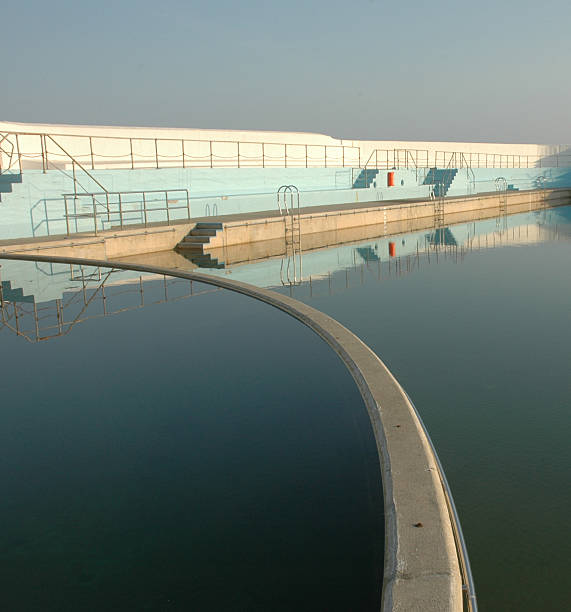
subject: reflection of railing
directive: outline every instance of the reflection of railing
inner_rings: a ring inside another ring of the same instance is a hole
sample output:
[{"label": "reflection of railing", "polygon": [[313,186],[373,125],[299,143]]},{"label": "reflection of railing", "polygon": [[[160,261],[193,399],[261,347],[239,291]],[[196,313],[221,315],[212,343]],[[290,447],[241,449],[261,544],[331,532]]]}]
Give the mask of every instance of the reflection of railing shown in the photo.
[{"label": "reflection of railing", "polygon": [[[229,140],[205,140],[201,139],[74,135],[70,134],[46,134],[30,132],[12,132],[7,136],[18,138],[39,138],[39,151],[23,154],[24,160],[41,159],[42,169],[46,170],[54,152],[47,153],[46,138],[64,138],[75,143],[77,148],[85,149],[84,153],[74,152],[73,159],[84,166],[90,166],[92,170],[98,167],[162,168],[173,167],[239,167],[360,167],[360,147],[349,145],[331,145]],[[111,141],[116,141],[116,149],[123,149],[124,153],[103,153]]]},{"label": "reflection of railing", "polygon": [[[86,193],[63,194],[67,235],[81,231],[79,224],[82,219],[90,219],[93,223],[93,230],[96,235],[101,228],[98,219],[103,218],[103,223],[123,228],[125,224],[141,223],[146,227],[149,222],[165,221],[169,223],[174,220],[173,212],[177,210],[185,210],[185,216],[176,218],[190,219],[190,198],[188,189],[165,189],[159,190]],[[183,194],[176,199],[172,199],[175,194]],[[164,213],[158,219],[156,213]],[[182,199],[182,204],[177,205]]]},{"label": "reflection of railing", "polygon": [[121,277],[123,271],[115,269],[69,265],[70,281],[76,283],[75,287],[68,289],[61,298],[38,304],[34,301],[28,302],[6,299],[0,282],[0,324],[22,337],[31,342],[41,342],[70,333],[74,326],[87,320],[100,318],[142,308],[150,305],[171,302],[219,290],[211,287],[206,288],[200,283],[198,291],[195,282],[179,278],[163,276],[162,281],[155,276],[142,276],[126,279]]}]

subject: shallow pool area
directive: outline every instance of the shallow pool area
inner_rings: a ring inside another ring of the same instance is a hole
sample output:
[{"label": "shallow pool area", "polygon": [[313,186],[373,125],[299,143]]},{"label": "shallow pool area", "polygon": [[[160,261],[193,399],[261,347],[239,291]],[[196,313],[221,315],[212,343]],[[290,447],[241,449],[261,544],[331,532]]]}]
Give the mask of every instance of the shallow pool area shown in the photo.
[{"label": "shallow pool area", "polygon": [[377,451],[367,413],[355,384],[337,356],[314,333],[278,311],[246,297],[180,279],[99,268],[2,260],[2,321],[0,341],[4,356],[0,432],[3,458],[0,467],[3,489],[0,570],[4,607],[10,610],[316,610],[379,609],[383,561],[383,504]]}]

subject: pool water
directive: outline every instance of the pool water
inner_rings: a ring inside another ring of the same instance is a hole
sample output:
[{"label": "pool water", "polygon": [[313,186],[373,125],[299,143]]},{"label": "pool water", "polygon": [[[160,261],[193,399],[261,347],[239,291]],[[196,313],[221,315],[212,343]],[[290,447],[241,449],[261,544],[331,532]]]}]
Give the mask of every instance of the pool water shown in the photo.
[{"label": "pool water", "polygon": [[[168,279],[91,269],[81,280],[70,267],[20,264],[16,275],[7,263],[1,261],[4,306],[0,337],[3,357],[0,429],[2,500],[0,507],[0,585],[3,609],[11,611],[192,610],[379,610],[384,544],[382,491],[375,443],[364,404],[342,362],[314,333],[279,311],[245,297],[198,284],[183,287]],[[47,295],[63,279],[64,293],[45,301],[30,301],[31,286]],[[53,275],[40,287],[44,274]]]},{"label": "pool water", "polygon": [[[571,546],[568,513],[571,502],[571,375],[571,207],[566,207],[366,242],[320,255],[325,265],[299,286],[277,288],[331,315],[360,336],[383,359],[413,399],[426,424],[441,459],[455,499],[467,543],[481,610],[513,611],[561,610],[568,606],[568,552]],[[395,243],[397,257],[389,257],[388,241]]]}]

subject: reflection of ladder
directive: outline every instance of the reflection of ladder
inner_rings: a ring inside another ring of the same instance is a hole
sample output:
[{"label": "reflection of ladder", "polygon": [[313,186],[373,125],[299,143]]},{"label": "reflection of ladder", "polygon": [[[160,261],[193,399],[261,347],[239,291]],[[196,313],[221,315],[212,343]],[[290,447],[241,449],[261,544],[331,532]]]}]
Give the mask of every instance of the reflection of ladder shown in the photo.
[{"label": "reflection of ladder", "polygon": [[277,196],[277,203],[279,212],[284,218],[285,223],[284,227],[285,231],[285,255],[282,259],[280,270],[280,277],[283,285],[290,284],[288,285],[300,284],[302,281],[302,258],[301,235],[300,208],[299,190],[293,185],[283,185],[278,189]]},{"label": "reflection of ladder", "polygon": [[434,200],[434,223],[436,227],[442,227],[444,223],[444,210],[445,192],[444,185],[442,182],[440,185],[440,189],[438,189],[438,194]]}]

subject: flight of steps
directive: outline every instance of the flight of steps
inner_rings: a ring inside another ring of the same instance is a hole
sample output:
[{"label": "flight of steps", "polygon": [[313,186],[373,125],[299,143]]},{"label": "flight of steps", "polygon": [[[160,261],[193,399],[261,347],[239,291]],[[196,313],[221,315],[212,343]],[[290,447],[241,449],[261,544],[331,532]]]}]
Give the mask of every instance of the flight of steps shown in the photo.
[{"label": "flight of steps", "polygon": [[16,183],[22,183],[22,173],[15,173],[7,172],[0,175],[0,203],[2,200],[2,193],[11,193],[13,189],[13,185]]},{"label": "flight of steps", "polygon": [[204,252],[204,247],[210,243],[210,239],[216,235],[218,231],[222,229],[223,225],[219,222],[198,222],[195,226],[183,239],[177,246],[176,249],[183,256],[202,268],[216,268],[221,269],[225,267],[225,263],[220,263],[216,258],[212,258],[210,254]]},{"label": "flight of steps", "polygon": [[360,173],[354,183],[352,188],[367,188],[371,186],[373,182],[376,178],[380,170],[371,168],[369,169],[362,169]]},{"label": "flight of steps", "polygon": [[435,168],[430,168],[423,182],[423,185],[434,185],[434,193],[435,197],[445,197],[459,170],[455,168]]}]

